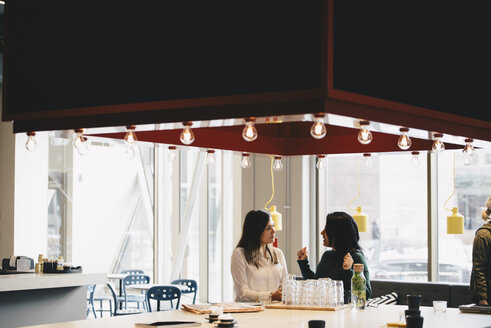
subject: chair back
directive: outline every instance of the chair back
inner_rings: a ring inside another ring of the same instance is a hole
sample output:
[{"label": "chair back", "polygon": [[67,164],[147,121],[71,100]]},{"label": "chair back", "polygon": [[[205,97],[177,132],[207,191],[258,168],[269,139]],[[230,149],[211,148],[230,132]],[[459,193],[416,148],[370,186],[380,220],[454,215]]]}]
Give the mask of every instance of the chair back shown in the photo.
[{"label": "chair back", "polygon": [[112,314],[112,316],[116,316],[119,303],[118,305],[117,295],[114,287],[111,282],[108,282],[107,285],[112,295],[114,306],[114,310]]},{"label": "chair back", "polygon": [[125,296],[126,294],[126,287],[130,285],[139,284],[149,284],[150,282],[150,277],[149,275],[139,274],[134,275],[130,274],[123,279],[123,292]]},{"label": "chair back", "polygon": [[178,309],[179,307],[181,295],[181,291],[178,287],[172,286],[163,285],[161,286],[154,286],[149,289],[146,294],[147,304],[149,312],[152,312],[150,300],[157,300],[157,311],[160,311],[160,301],[170,301],[171,307],[172,309],[173,305],[173,300],[177,300],[176,304],[175,309]]},{"label": "chair back", "polygon": [[136,269],[126,269],[128,270],[123,270],[119,273],[124,274],[145,274],[144,270]]},{"label": "chair back", "polygon": [[195,304],[196,297],[197,293],[197,283],[195,280],[189,279],[178,279],[173,281],[170,283],[179,285],[186,286],[186,289],[181,289],[181,293],[184,294],[194,293],[193,300],[193,304]]}]

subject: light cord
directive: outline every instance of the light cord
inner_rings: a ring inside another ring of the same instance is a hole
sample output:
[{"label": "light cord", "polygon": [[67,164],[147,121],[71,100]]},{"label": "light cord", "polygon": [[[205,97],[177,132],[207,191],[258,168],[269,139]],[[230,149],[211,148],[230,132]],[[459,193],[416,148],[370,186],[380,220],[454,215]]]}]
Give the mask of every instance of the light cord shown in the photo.
[{"label": "light cord", "polygon": [[271,211],[271,208],[268,208],[268,204],[273,200],[274,196],[274,176],[273,169],[274,157],[270,155],[271,161],[270,171],[271,173],[272,189],[272,193],[271,197],[267,203],[265,205],[265,209]]},{"label": "light cord", "polygon": [[449,197],[445,202],[444,204],[444,208],[449,211],[452,211],[452,209],[447,208],[447,202],[452,198],[455,193],[455,161],[455,152],[454,152],[453,169],[453,191],[451,195]]},{"label": "light cord", "polygon": [[360,182],[359,171],[358,158],[356,158],[356,165],[357,181],[358,189],[357,194],[348,204],[348,208],[350,208],[352,210],[356,210],[356,208],[351,208],[350,206],[353,201],[357,199],[360,195]]}]

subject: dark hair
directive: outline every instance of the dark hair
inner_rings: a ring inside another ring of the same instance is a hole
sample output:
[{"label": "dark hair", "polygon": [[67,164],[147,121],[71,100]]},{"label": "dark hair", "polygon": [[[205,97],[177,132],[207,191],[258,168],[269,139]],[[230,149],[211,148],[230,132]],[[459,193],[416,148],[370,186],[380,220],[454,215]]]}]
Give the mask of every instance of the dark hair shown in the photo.
[{"label": "dark hair", "polygon": [[329,240],[329,243],[341,257],[344,257],[348,252],[352,253],[357,251],[363,253],[363,251],[359,243],[359,234],[357,225],[352,216],[344,212],[334,212],[328,214],[326,218],[325,230]]},{"label": "dark hair", "polygon": [[[247,263],[253,264],[257,267],[260,267],[259,259],[260,259],[261,236],[270,220],[270,215],[266,212],[262,210],[252,210],[247,213],[244,221],[241,239],[240,239],[236,247],[241,247],[244,249],[244,253]],[[270,251],[268,245],[266,245],[266,250],[270,255],[273,260],[273,263],[279,263],[275,253]]]}]

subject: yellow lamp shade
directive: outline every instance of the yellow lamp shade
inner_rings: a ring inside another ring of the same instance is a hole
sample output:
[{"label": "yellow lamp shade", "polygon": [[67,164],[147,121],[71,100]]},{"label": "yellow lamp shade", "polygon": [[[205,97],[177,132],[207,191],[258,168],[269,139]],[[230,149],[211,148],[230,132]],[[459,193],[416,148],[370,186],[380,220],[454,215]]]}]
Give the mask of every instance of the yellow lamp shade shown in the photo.
[{"label": "yellow lamp shade", "polygon": [[276,231],[281,231],[282,229],[282,214],[276,211],[276,206],[271,206],[270,211],[271,216],[274,223],[274,227]]},{"label": "yellow lamp shade", "polygon": [[368,230],[368,215],[362,212],[362,208],[361,207],[357,207],[357,211],[353,216],[353,218],[357,224],[359,232],[367,232]]},{"label": "yellow lamp shade", "polygon": [[452,215],[448,216],[447,217],[447,234],[463,234],[464,232],[464,216],[458,213],[458,209],[459,208],[455,207],[452,210]]}]

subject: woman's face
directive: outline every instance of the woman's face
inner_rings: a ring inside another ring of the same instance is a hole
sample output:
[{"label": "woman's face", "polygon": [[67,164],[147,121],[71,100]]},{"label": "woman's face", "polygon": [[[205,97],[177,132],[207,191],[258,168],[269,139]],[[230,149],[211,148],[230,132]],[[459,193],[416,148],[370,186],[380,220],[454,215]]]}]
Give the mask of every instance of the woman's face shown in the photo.
[{"label": "woman's face", "polygon": [[273,243],[274,242],[275,234],[274,223],[272,219],[270,219],[263,232],[261,235],[261,245]]},{"label": "woman's face", "polygon": [[321,232],[321,234],[323,238],[323,246],[327,247],[331,247],[329,245],[329,241],[328,236],[324,228]]}]

